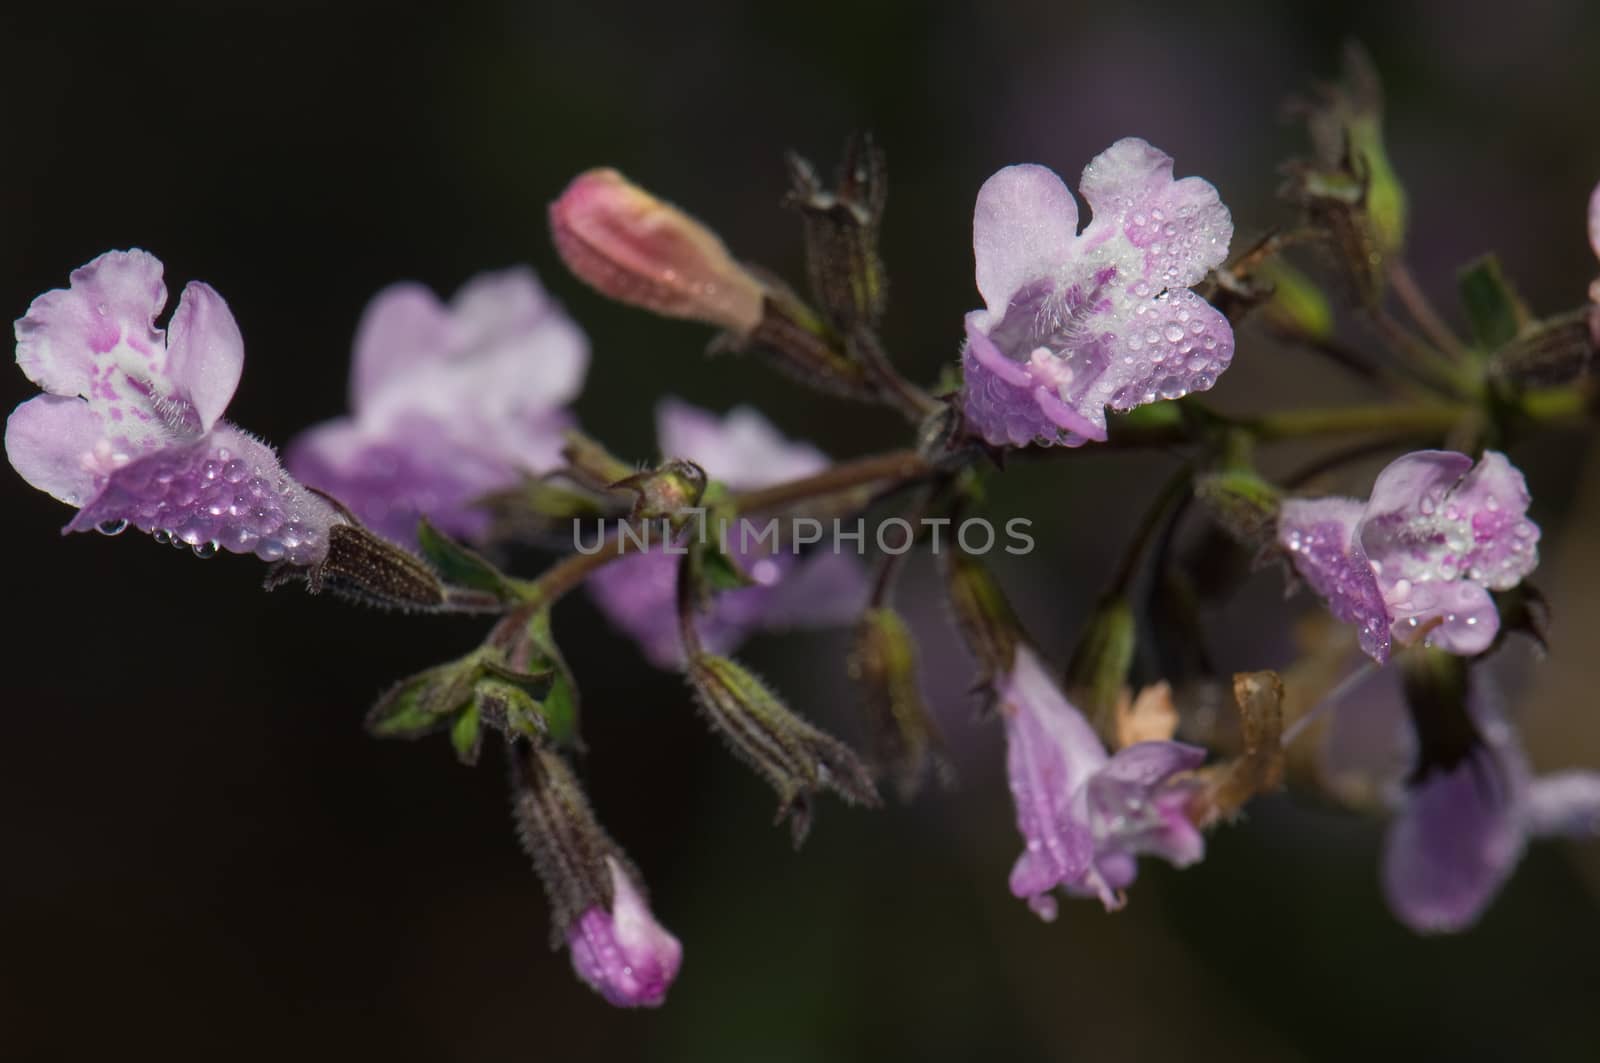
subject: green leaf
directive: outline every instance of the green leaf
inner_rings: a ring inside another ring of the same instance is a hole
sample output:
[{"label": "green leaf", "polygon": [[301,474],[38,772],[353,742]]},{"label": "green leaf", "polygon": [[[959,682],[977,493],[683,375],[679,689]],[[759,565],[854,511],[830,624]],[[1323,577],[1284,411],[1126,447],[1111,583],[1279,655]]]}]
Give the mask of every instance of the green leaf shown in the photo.
[{"label": "green leaf", "polygon": [[469,706],[457,716],[451,728],[450,737],[457,756],[461,763],[471,766],[477,763],[481,751],[483,739],[483,730],[478,706],[474,704]]},{"label": "green leaf", "polygon": [[377,737],[415,738],[444,728],[449,715],[470,699],[472,682],[478,672],[475,655],[426,670],[397,683],[369,711],[365,723],[368,732]]},{"label": "green leaf", "polygon": [[1485,354],[1492,353],[1514,340],[1531,320],[1526,306],[1506,277],[1496,256],[1486,255],[1464,266],[1458,275],[1458,289],[1478,345]]},{"label": "green leaf", "polygon": [[423,555],[434,567],[446,582],[457,586],[494,593],[502,598],[509,598],[511,594],[506,578],[491,564],[477,553],[447,537],[425,518],[421,518],[417,529],[419,546]]},{"label": "green leaf", "polygon": [[576,747],[581,745],[578,730],[580,707],[577,684],[554,640],[551,629],[549,609],[538,611],[530,620],[527,631],[529,642],[535,650],[535,658],[530,667],[548,667],[552,673],[550,686],[538,704],[551,740],[560,745]]},{"label": "green leaf", "polygon": [[714,592],[731,590],[752,585],[753,581],[736,561],[715,544],[707,544],[703,549],[700,568],[704,582]]}]

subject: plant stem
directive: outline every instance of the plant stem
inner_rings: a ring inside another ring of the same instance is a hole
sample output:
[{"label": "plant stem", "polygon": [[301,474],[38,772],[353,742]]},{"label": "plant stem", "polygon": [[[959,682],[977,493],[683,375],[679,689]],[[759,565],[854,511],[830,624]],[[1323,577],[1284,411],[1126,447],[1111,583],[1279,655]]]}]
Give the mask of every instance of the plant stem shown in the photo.
[{"label": "plant stem", "polygon": [[1412,319],[1431,342],[1457,362],[1466,361],[1467,353],[1460,341],[1434,308],[1404,262],[1397,259],[1389,263],[1389,277],[1392,288]]},{"label": "plant stem", "polygon": [[907,449],[839,463],[815,475],[762,488],[735,493],[731,498],[734,506],[741,514],[776,509],[862,486],[885,482],[896,486],[933,475],[941,470],[941,466],[925,458],[915,450]]}]

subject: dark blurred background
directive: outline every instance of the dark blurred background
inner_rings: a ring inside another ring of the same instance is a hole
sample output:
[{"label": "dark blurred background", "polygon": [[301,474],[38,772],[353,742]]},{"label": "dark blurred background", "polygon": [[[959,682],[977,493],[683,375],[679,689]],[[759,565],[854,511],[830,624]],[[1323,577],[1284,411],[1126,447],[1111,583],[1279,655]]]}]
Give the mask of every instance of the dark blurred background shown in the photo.
[{"label": "dark blurred background", "polygon": [[[870,815],[827,802],[802,853],[770,826],[773,797],[704,733],[677,678],[653,671],[577,597],[558,614],[558,632],[585,688],[586,780],[601,816],[646,872],[660,917],[686,942],[687,964],[663,1011],[613,1012],[547,950],[544,899],[512,837],[500,763],[460,769],[443,741],[385,745],[362,735],[362,711],[390,681],[474,645],[480,624],[373,614],[292,591],[263,596],[254,559],[193,560],[140,538],[58,537],[68,511],[5,471],[6,735],[0,750],[0,1059],[85,1060],[146,1051],[167,1059],[601,1060],[1317,1058],[1593,1059],[1600,1055],[1600,912],[1594,855],[1541,846],[1474,933],[1419,940],[1390,920],[1377,889],[1377,827],[1281,797],[1263,802],[1193,870],[1149,867],[1119,916],[1080,901],[1045,927],[1005,887],[1019,845],[1000,768],[999,729],[972,723],[965,661],[920,567],[906,590],[962,776],[959,790]],[[706,330],[609,306],[562,272],[546,238],[544,206],[579,169],[610,163],[714,224],[739,255],[800,277],[796,223],[777,208],[787,147],[830,167],[846,132],[870,126],[890,152],[891,348],[923,379],[953,360],[973,292],[969,212],[980,181],[1004,163],[1038,160],[1069,178],[1117,136],[1143,135],[1219,186],[1244,237],[1284,220],[1275,166],[1303,147],[1280,102],[1335,69],[1347,34],[1367,42],[1388,81],[1392,153],[1413,194],[1412,264],[1442,299],[1461,260],[1494,247],[1538,309],[1575,306],[1596,267],[1583,238],[1584,202],[1600,170],[1600,7],[1577,1],[1392,5],[1006,4],[464,4],[413,17],[388,4],[35,4],[0,15],[0,311],[10,317],[102,250],[142,245],[166,260],[170,292],[198,277],[224,293],[242,325],[250,358],[230,417],[276,443],[343,409],[350,335],[366,298],[392,280],[416,278],[447,294],[477,270],[530,261],[588,331],[595,353],[580,418],[624,455],[650,457],[652,403],[666,389],[716,409],[747,401],[841,457],[900,442],[899,426],[798,390],[751,361],[702,359]],[[994,488],[996,513],[1032,516],[1044,548],[1001,573],[1058,658],[1063,657],[1126,530],[1163,475],[1162,459],[1089,455],[1018,468]],[[1569,604],[1546,675],[1521,699],[1541,764],[1600,763],[1587,645],[1600,630],[1593,534],[1560,531],[1600,514],[1585,440],[1568,436],[1525,452],[1547,534],[1544,582]],[[858,739],[836,634],[754,642],[747,655],[808,714]],[[1331,372],[1247,336],[1214,401],[1236,410],[1355,394]],[[1257,578],[1214,646],[1226,668],[1284,663],[1276,576]],[[15,371],[0,375],[6,409],[33,393]]]}]

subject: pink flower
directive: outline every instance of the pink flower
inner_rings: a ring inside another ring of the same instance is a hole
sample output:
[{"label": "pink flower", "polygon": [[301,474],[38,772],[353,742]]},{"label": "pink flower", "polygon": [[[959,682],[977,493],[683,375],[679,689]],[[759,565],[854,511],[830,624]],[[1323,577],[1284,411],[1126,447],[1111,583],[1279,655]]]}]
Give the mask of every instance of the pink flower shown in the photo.
[{"label": "pink flower", "polygon": [[130,525],[208,556],[218,548],[309,566],[325,556],[330,526],[341,521],[334,507],[290,478],[269,446],[220,418],[238,385],[244,356],[242,336],[228,306],[210,286],[191,281],[164,331],[154,323],[167,302],[161,262],[145,251],[108,252],[71,274],[70,287],[40,295],[16,324],[18,364],[47,393],[20,404],[8,418],[5,443],[8,459],[28,483],[81,510],[64,530],[116,533]]},{"label": "pink flower", "polygon": [[1427,642],[1455,655],[1470,656],[1486,651],[1499,629],[1499,618],[1489,591],[1511,589],[1538,565],[1539,528],[1525,517],[1530,498],[1522,474],[1499,452],[1486,451],[1475,467],[1467,455],[1444,451],[1419,451],[1397,459],[1378,475],[1368,502],[1336,497],[1284,502],[1277,535],[1302,576],[1338,619],[1357,624],[1361,648],[1381,664],[1388,659],[1392,638],[1429,628]]},{"label": "pink flower", "polygon": [[1010,166],[992,175],[979,192],[974,217],[976,280],[987,307],[966,315],[964,406],[970,428],[993,445],[1074,445],[1106,439],[1105,408],[1120,411],[1210,388],[1231,361],[1235,341],[1226,318],[1189,289],[1227,256],[1232,222],[1214,187],[1200,178],[1172,179],[1173,160],[1140,139],[1129,138],[1112,145],[1085,168],[1079,187],[1094,216],[1080,235],[1076,202],[1057,174],[1039,165]]},{"label": "pink flower", "polygon": [[474,500],[492,491],[513,486],[523,473],[540,473],[560,465],[564,431],[574,423],[565,407],[580,391],[588,362],[587,339],[524,267],[472,278],[446,305],[420,284],[399,284],[381,291],[369,304],[357,329],[350,387],[351,415],[314,426],[290,443],[287,464],[304,482],[335,495],[369,526],[397,543],[414,544],[418,518],[424,515],[449,534],[472,540],[487,530],[488,514],[473,507]]},{"label": "pink flower", "polygon": [[608,857],[605,862],[610,874],[612,903],[610,911],[599,905],[587,909],[569,929],[566,936],[575,973],[613,1005],[621,1007],[657,1007],[662,1003],[680,968],[683,950],[679,941],[656,921],[645,900],[616,860]]}]

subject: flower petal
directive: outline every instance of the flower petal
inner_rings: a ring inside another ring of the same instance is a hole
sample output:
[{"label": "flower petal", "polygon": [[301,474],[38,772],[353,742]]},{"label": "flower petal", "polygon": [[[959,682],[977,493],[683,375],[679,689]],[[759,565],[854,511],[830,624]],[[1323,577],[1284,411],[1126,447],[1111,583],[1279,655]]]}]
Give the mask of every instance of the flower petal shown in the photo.
[{"label": "flower petal", "polygon": [[1407,454],[1390,463],[1375,480],[1367,507],[1368,518],[1378,520],[1395,516],[1409,517],[1420,512],[1427,516],[1443,505],[1445,493],[1464,476],[1472,466],[1471,458],[1452,451],[1426,450]]},{"label": "flower petal", "polygon": [[1540,528],[1525,517],[1531,498],[1523,474],[1511,464],[1504,454],[1486,450],[1479,462],[1462,480],[1449,498],[1471,529],[1472,545],[1465,561],[1468,577],[1493,590],[1506,590],[1515,586],[1537,567]]},{"label": "flower petal", "polygon": [[588,909],[568,931],[567,938],[575,973],[613,1005],[621,1007],[659,1007],[682,965],[682,944],[656,920],[641,894],[613,858],[607,858],[614,896],[610,913],[598,906]]},{"label": "flower petal", "polygon": [[87,531],[104,524],[126,523],[181,544],[205,550],[208,544],[237,553],[253,553],[265,561],[285,560],[307,566],[325,557],[330,527],[343,521],[329,503],[289,478],[270,447],[224,421],[205,437],[192,443],[172,445],[138,459],[113,472],[98,495],[68,524],[66,531]]},{"label": "flower petal", "polygon": [[1591,195],[1588,211],[1588,232],[1590,244],[1596,255],[1600,258],[1600,184],[1597,184]]},{"label": "flower petal", "polygon": [[192,282],[186,286],[170,324],[167,348],[166,374],[175,388],[189,399],[198,417],[200,432],[209,431],[226,409],[234,394],[242,372],[244,357],[243,339],[238,326],[226,303],[210,286],[200,282]]},{"label": "flower petal", "polygon": [[1488,649],[1499,630],[1499,617],[1493,599],[1483,587],[1467,579],[1447,582],[1423,582],[1410,585],[1409,596],[1397,600],[1393,591],[1390,595],[1390,610],[1398,630],[1420,629],[1436,618],[1440,621],[1426,636],[1426,643],[1460,656],[1474,656]]},{"label": "flower petal", "polygon": [[995,346],[983,328],[991,316],[983,310],[967,314],[965,323],[968,341],[963,354],[963,407],[968,426],[994,446],[1039,444],[1077,446],[1089,441],[1103,441],[1106,437],[1103,410],[1097,420],[1062,402],[1045,381],[1036,378],[1030,367],[1005,357]]},{"label": "flower petal", "polygon": [[532,270],[524,266],[478,275],[467,282],[451,300],[451,310],[460,333],[460,349],[451,356],[482,364],[485,370],[478,382],[488,395],[501,392],[514,397],[522,407],[554,407],[571,401],[581,390],[589,360],[587,337],[540,285]]},{"label": "flower petal", "polygon": [[1600,837],[1600,773],[1573,770],[1539,777],[1531,781],[1526,798],[1525,814],[1530,832],[1535,835],[1576,838]]},{"label": "flower petal", "polygon": [[29,484],[72,506],[82,506],[96,491],[96,475],[84,459],[93,454],[101,436],[101,420],[82,398],[46,394],[37,396],[19,405],[7,419],[4,446],[11,464]]},{"label": "flower petal", "polygon": [[1211,388],[1230,364],[1234,349],[1233,332],[1225,316],[1188,288],[1176,288],[1153,300],[1136,300],[1087,318],[1086,327],[1096,332],[1111,353],[1103,370],[1076,405],[1091,417],[1105,405],[1121,413],[1161,399],[1174,399]]},{"label": "flower petal", "polygon": [[1366,507],[1357,500],[1341,498],[1327,498],[1311,500],[1293,499],[1285,501],[1280,512],[1278,539],[1289,552],[1296,570],[1325,602],[1335,618],[1357,625],[1360,648],[1380,664],[1387,661],[1390,649],[1390,617],[1381,590],[1357,535]]},{"label": "flower petal", "polygon": [[391,388],[404,387],[404,381],[417,367],[448,357],[458,346],[458,328],[431,289],[417,283],[402,283],[383,289],[369,302],[359,322],[354,343],[351,386],[351,407],[358,415]]},{"label": "flower petal", "polygon": [[53,395],[90,395],[91,384],[100,379],[108,357],[121,349],[148,362],[147,376],[159,374],[163,353],[162,334],[153,323],[166,301],[162,263],[150,253],[137,250],[105,253],[71,274],[69,288],[50,291],[36,298],[15,326],[18,363],[28,378]]},{"label": "flower petal", "polygon": [[811,444],[788,439],[757,411],[745,405],[736,408],[723,417],[670,397],[658,403],[656,417],[662,457],[685,459],[696,463],[711,477],[737,489],[751,489],[810,475],[828,466],[827,456]]},{"label": "flower petal", "polygon": [[1078,209],[1071,192],[1057,174],[1040,165],[1027,164],[1005,167],[990,177],[981,188],[976,201],[973,231],[977,287],[994,317],[1002,317],[1017,291],[1030,282],[1054,273],[1070,256],[1077,237]]},{"label": "flower petal", "polygon": [[1213,185],[1198,177],[1173,180],[1173,159],[1140,138],[1124,138],[1091,161],[1081,176],[1080,190],[1094,214],[1084,238],[1093,244],[1098,229],[1116,228],[1145,255],[1143,278],[1159,287],[1188,288],[1226,259],[1233,232],[1231,217]]},{"label": "flower petal", "polygon": [[1485,747],[1447,771],[1436,770],[1413,789],[1409,801],[1391,826],[1385,840],[1382,873],[1384,891],[1390,907],[1401,921],[1420,933],[1462,930],[1476,921],[1514,869],[1527,842],[1517,808],[1513,770]]}]

